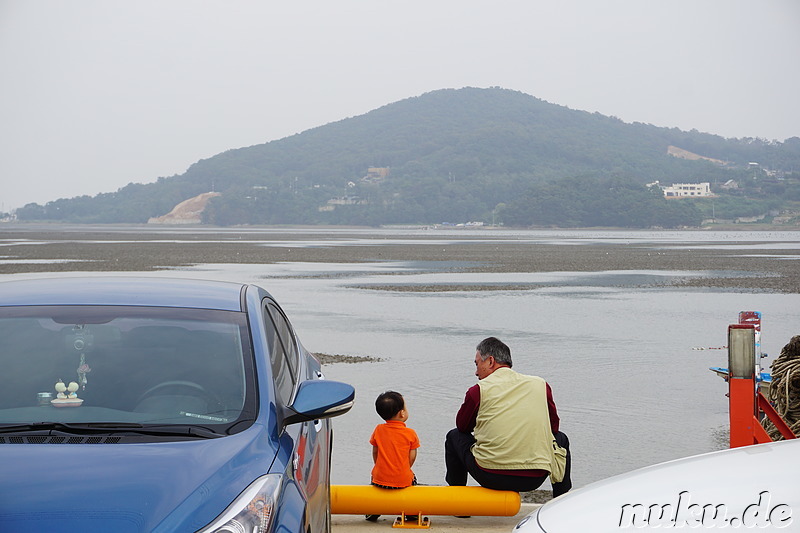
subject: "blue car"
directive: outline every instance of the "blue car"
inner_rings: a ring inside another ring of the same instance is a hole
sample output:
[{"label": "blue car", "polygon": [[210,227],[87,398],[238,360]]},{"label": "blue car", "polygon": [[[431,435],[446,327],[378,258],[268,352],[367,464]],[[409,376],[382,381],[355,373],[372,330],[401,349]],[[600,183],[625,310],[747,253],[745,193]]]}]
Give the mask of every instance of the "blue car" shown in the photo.
[{"label": "blue car", "polygon": [[282,309],[266,291],[254,285],[178,279],[95,277],[0,282],[0,531],[9,532],[69,531],[114,533],[141,532],[328,532],[330,528],[330,469],[332,436],[329,418],[348,412],[356,396],[351,385],[323,379],[319,362],[302,347]]}]

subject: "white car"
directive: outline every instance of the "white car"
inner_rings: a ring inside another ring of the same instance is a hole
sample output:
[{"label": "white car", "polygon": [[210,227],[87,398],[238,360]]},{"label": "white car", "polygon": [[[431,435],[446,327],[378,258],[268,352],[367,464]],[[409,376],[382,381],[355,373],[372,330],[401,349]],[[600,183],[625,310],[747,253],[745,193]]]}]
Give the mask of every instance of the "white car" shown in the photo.
[{"label": "white car", "polygon": [[738,528],[800,531],[800,440],[790,440],[718,451],[676,460],[640,469],[588,485],[548,502],[524,518],[514,529],[514,533],[598,533],[631,529],[641,530]]}]

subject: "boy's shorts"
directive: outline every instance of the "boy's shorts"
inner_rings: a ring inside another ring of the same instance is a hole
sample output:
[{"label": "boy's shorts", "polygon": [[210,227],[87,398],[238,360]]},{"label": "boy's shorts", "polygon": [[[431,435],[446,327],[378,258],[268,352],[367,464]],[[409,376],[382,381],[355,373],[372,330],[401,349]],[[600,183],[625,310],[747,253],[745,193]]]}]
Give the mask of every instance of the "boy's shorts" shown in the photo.
[{"label": "boy's shorts", "polygon": [[[407,488],[405,487],[394,487],[382,485],[372,482],[371,484],[379,488],[386,489],[398,489]],[[416,486],[418,483],[415,475],[412,481],[412,486]]]}]

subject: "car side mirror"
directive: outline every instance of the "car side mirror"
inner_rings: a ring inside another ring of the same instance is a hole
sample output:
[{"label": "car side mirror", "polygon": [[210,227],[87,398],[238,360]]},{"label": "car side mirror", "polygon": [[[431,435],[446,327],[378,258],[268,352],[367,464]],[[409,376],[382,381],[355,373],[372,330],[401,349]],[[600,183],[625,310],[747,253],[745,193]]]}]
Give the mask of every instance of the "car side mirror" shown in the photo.
[{"label": "car side mirror", "polygon": [[285,409],[283,420],[283,426],[292,424],[334,417],[347,413],[353,405],[355,397],[355,390],[351,385],[336,381],[322,380],[308,380],[301,383],[299,387],[293,403]]}]

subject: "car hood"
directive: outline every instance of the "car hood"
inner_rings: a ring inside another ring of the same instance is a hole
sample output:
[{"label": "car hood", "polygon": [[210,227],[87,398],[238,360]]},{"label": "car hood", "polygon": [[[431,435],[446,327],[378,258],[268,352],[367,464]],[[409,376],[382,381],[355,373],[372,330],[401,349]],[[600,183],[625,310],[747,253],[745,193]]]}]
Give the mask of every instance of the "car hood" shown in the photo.
[{"label": "car hood", "polygon": [[4,531],[113,531],[117,533],[171,531],[194,531],[206,525],[224,510],[243,489],[260,475],[266,473],[276,454],[264,430],[256,425],[238,434],[210,440],[132,444],[2,444],[2,467],[0,475],[0,522]]},{"label": "car hood", "polygon": [[[790,514],[800,512],[800,493],[797,489],[797,481],[800,477],[800,439],[748,446],[680,459],[640,469],[591,484],[552,500],[539,509],[536,518],[539,528],[529,530],[551,533],[586,531],[599,532],[618,531],[622,528],[767,527],[765,520],[771,519],[774,527],[786,527],[786,512],[790,522],[799,518]],[[722,512],[715,516],[715,508]]]}]

